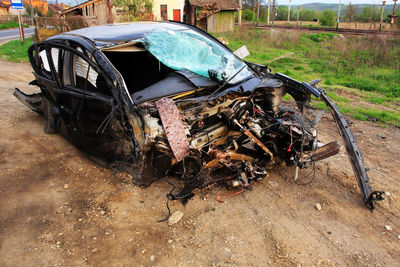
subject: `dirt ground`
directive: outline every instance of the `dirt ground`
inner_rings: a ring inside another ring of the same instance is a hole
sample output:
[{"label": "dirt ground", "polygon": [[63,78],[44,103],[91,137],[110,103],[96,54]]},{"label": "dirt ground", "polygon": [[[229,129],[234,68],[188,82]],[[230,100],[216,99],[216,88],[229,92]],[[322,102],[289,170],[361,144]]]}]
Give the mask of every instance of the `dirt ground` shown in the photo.
[{"label": "dirt ground", "polygon": [[[316,178],[310,185],[300,186],[293,183],[294,170],[278,167],[263,180],[252,185],[254,189],[235,196],[223,195],[224,203],[217,202],[216,198],[219,193],[227,194],[232,193],[218,186],[196,191],[195,197],[184,206],[179,202],[170,202],[171,211],[184,211],[184,216],[178,224],[171,226],[166,222],[156,222],[166,216],[166,195],[172,188],[165,180],[161,180],[146,188],[132,185],[129,175],[116,173],[98,166],[92,162],[81,152],[58,135],[48,135],[43,132],[43,119],[24,106],[12,96],[13,88],[18,87],[26,91],[35,91],[26,84],[34,78],[27,63],[10,63],[0,60],[0,266],[228,266],[297,266],[336,265],[400,266],[400,144],[398,128],[383,128],[369,122],[353,121],[352,128],[363,152],[373,188],[390,192],[390,197],[377,205],[375,211],[371,212],[363,205],[358,187],[345,152],[317,164]],[[339,138],[330,114],[325,114],[320,131],[320,139],[325,142]],[[317,202],[323,207],[319,212],[315,207]]]}]

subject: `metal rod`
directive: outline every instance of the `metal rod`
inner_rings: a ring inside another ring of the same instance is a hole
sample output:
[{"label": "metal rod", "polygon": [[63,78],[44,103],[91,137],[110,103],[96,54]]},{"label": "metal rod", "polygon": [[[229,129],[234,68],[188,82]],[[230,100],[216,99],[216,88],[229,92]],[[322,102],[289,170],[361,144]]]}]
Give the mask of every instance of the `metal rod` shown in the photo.
[{"label": "metal rod", "polygon": [[386,2],[387,1],[382,1],[382,11],[381,15],[380,24],[379,31],[383,30],[382,29],[382,25],[384,13],[384,9]]},{"label": "metal rod", "polygon": [[242,24],[242,0],[239,0],[239,8],[238,23],[240,27]]},{"label": "metal rod", "polygon": [[31,8],[31,16],[32,26],[34,26],[34,14],[32,0],[30,0]]},{"label": "metal rod", "polygon": [[340,17],[341,7],[341,0],[339,0],[339,6],[338,10],[337,21],[336,30],[338,30],[340,21]]}]

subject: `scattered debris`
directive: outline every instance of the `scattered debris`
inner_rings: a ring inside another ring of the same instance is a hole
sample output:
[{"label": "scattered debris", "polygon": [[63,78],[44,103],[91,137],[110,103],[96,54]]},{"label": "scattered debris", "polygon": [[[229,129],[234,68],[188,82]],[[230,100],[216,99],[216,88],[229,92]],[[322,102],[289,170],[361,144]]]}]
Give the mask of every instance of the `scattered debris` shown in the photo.
[{"label": "scattered debris", "polygon": [[392,231],[392,227],[389,225],[385,225],[385,229],[388,231]]},{"label": "scattered debris", "polygon": [[315,205],[315,209],[319,211],[323,208],[322,207],[320,203],[316,203]]},{"label": "scattered debris", "polygon": [[184,214],[183,212],[178,210],[171,214],[171,215],[168,219],[168,224],[171,226],[179,222],[182,218]]},{"label": "scattered debris", "polygon": [[173,240],[172,239],[169,239],[168,238],[167,243],[172,244],[173,242]]},{"label": "scattered debris", "polygon": [[387,137],[383,135],[379,134],[375,135],[379,138],[377,139],[383,140],[387,140]]},{"label": "scattered debris", "polygon": [[280,186],[279,185],[279,183],[275,181],[269,181],[269,184],[274,187]]},{"label": "scattered debris", "polygon": [[[218,201],[216,202],[225,203],[225,201],[220,198],[223,196],[233,196],[238,195],[244,192],[244,189],[241,190],[230,194],[224,194],[220,193],[218,194],[216,200]],[[215,211],[215,208],[214,209]]]},{"label": "scattered debris", "polygon": [[[325,144],[320,143],[317,129],[322,116],[309,107],[312,96],[322,100],[330,109],[338,127],[348,154],[366,206],[373,210],[375,201],[383,199],[381,191],[373,191],[365,169],[362,154],[346,120],[324,90],[318,87],[319,80],[300,82],[280,73],[272,73],[268,66],[244,61],[240,59],[249,53],[244,46],[235,54],[206,33],[185,25],[161,22],[152,24],[151,30],[142,23],[92,27],[59,36],[55,36],[41,43],[36,43],[29,48],[28,54],[36,78],[30,84],[40,87],[41,93],[27,95],[16,88],[14,94],[22,103],[45,117],[45,133],[64,133],[68,139],[102,165],[128,172],[136,184],[146,185],[166,175],[179,176],[185,183],[179,192],[167,194],[169,200],[178,199],[186,203],[194,194],[194,189],[216,183],[224,183],[230,188],[252,189],[249,184],[267,177],[269,168],[279,161],[289,166],[296,166],[295,183],[297,179],[299,169],[311,168],[310,183],[315,175],[316,162],[338,154],[340,149],[339,143],[335,141]],[[294,98],[297,107],[283,106],[283,98],[287,93]],[[73,85],[74,93],[70,93],[69,85]],[[66,56],[54,56],[53,51]],[[61,78],[60,73],[72,74]],[[108,42],[100,42],[104,35]],[[270,182],[271,186],[278,186],[277,182]],[[280,31],[271,28],[271,33]],[[75,129],[66,132],[61,129]]]},{"label": "scattered debris", "polygon": [[95,248],[90,252],[94,253],[98,251],[98,250],[99,249]]},{"label": "scattered debris", "polygon": [[155,260],[155,256],[153,255],[150,256],[150,261],[154,261]]}]

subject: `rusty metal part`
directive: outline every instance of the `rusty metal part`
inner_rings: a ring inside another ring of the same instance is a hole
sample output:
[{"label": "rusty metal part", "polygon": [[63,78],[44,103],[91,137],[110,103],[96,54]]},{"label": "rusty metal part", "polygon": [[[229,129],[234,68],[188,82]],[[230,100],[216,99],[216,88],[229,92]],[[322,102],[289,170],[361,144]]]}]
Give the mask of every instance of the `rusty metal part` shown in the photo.
[{"label": "rusty metal part", "polygon": [[272,162],[273,158],[273,155],[271,151],[255,136],[248,130],[243,127],[235,118],[233,121],[233,122],[242,129],[247,136],[255,143],[263,149],[266,153],[270,155],[271,159]]},{"label": "rusty metal part", "polygon": [[307,161],[317,161],[325,159],[334,155],[338,154],[340,150],[340,146],[338,142],[337,141],[333,141],[319,148],[311,154],[303,155],[300,161],[306,162]]},{"label": "rusty metal part", "polygon": [[200,148],[216,139],[222,137],[226,134],[227,128],[228,127],[222,122],[205,129],[199,133],[193,136],[192,137],[190,143],[190,148],[195,149],[200,149]]},{"label": "rusty metal part", "polygon": [[[237,137],[241,136],[242,133],[238,131],[232,131],[230,130],[222,137],[216,140],[210,144],[210,150],[214,149],[214,148],[219,146],[222,145],[226,145],[227,143],[227,139],[230,137]],[[237,147],[237,144],[235,140],[233,140],[233,144],[235,145],[235,149],[237,150],[236,145]]]},{"label": "rusty metal part", "polygon": [[237,153],[233,151],[222,152],[218,150],[212,150],[208,152],[208,154],[213,156],[217,159],[233,160],[242,161],[250,161],[250,162],[255,160],[254,158],[246,155],[245,154]]},{"label": "rusty metal part", "polygon": [[221,114],[227,119],[231,121],[232,121],[232,123],[238,126],[250,139],[260,147],[269,155],[270,155],[271,161],[273,161],[273,154],[262,142],[247,129],[240,124],[238,120],[233,116],[235,116],[233,111],[231,108],[227,108],[227,107],[221,110]]},{"label": "rusty metal part", "polygon": [[189,153],[189,144],[182,121],[180,113],[178,109],[173,100],[165,97],[155,102],[163,125],[163,127],[170,145],[172,151],[177,161],[178,162],[182,161]]},{"label": "rusty metal part", "polygon": [[344,117],[341,113],[338,107],[333,102],[326,94],[322,89],[319,89],[321,98],[330,109],[333,116],[336,122],[339,131],[344,141],[346,149],[348,153],[349,159],[352,165],[353,171],[357,179],[358,184],[362,193],[363,200],[366,205],[369,209],[373,210],[374,208],[375,201],[384,199],[384,191],[373,191],[371,186],[369,182],[369,178],[366,169],[364,165],[364,159],[360,149],[357,144],[356,140]]}]

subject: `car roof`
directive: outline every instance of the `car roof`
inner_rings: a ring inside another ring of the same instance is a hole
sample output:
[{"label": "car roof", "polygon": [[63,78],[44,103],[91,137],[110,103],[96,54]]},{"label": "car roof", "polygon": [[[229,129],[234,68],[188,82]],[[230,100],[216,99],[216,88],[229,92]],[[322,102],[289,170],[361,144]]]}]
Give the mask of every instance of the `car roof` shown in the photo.
[{"label": "car roof", "polygon": [[182,23],[168,22],[158,22],[151,21],[147,22],[137,22],[121,24],[113,24],[89,27],[76,30],[57,35],[48,39],[57,39],[61,37],[64,39],[68,39],[68,36],[81,36],[92,41],[96,43],[97,46],[101,46],[110,43],[120,42],[134,40],[141,38],[147,34],[159,29],[163,29],[176,31],[183,30],[191,29],[192,27],[188,25]]}]

